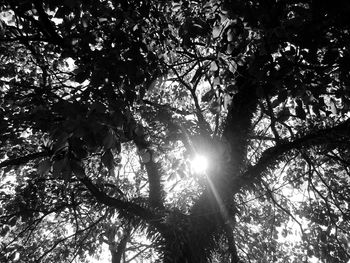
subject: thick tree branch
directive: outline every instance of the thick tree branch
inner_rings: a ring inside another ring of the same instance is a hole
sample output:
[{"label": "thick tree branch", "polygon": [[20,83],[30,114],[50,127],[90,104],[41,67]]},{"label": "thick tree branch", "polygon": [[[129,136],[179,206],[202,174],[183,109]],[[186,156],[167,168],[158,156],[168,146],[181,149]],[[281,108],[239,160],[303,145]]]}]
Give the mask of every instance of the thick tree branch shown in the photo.
[{"label": "thick tree branch", "polygon": [[285,154],[292,150],[297,150],[306,149],[315,146],[324,145],[335,142],[344,141],[344,138],[349,141],[350,137],[349,135],[350,131],[350,118],[342,123],[333,127],[328,128],[317,131],[306,135],[290,142],[282,143],[279,145],[270,148],[264,151],[261,157],[257,163],[253,166],[247,169],[248,170],[238,178],[237,183],[235,187],[237,192],[242,186],[247,186],[261,177],[262,173],[271,166],[280,160],[281,160],[284,155]]},{"label": "thick tree branch", "polygon": [[97,201],[110,207],[116,208],[122,213],[130,214],[140,218],[151,224],[155,223],[159,221],[160,217],[148,209],[146,208],[131,202],[121,200],[111,197],[107,195],[96,186],[93,183],[88,177],[84,177],[79,179],[88,189],[91,193],[97,200]]},{"label": "thick tree branch", "polygon": [[[248,81],[244,84],[243,84],[239,92],[233,97],[232,104],[227,116],[226,123],[223,133],[223,137],[225,141],[229,142],[231,150],[231,166],[236,169],[240,169],[243,164],[245,160],[249,136],[251,131],[252,123],[253,116],[257,108],[258,104],[258,98],[256,92],[257,85],[251,81]],[[234,170],[233,173],[237,173]]]},{"label": "thick tree branch", "polygon": [[0,42],[9,42],[24,41],[28,42],[29,41],[48,42],[50,41],[46,39],[39,36],[31,35],[33,36],[25,36],[7,37],[2,37],[0,38]]},{"label": "thick tree branch", "polygon": [[239,257],[238,254],[233,233],[233,226],[230,224],[226,224],[224,227],[225,233],[228,240],[228,250],[231,256],[231,263],[239,263],[241,262]]},{"label": "thick tree branch", "polygon": [[47,151],[44,151],[40,152],[29,154],[25,156],[18,157],[13,159],[6,160],[0,163],[0,168],[10,166],[23,165],[32,160],[34,160],[38,158],[45,157],[49,156],[50,153]]}]

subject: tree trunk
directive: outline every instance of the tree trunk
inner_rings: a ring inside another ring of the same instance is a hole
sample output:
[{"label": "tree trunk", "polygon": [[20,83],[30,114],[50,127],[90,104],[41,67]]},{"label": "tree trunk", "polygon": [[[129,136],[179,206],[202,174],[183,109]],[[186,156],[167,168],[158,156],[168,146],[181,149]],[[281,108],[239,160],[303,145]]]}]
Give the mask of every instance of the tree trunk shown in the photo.
[{"label": "tree trunk", "polygon": [[231,258],[231,262],[238,263],[239,259],[234,244],[234,238],[232,233],[227,233],[227,225],[234,214],[234,211],[230,211],[232,203],[232,196],[239,191],[242,184],[239,182],[240,176],[246,167],[246,154],[248,141],[247,139],[252,123],[252,119],[257,107],[258,99],[256,93],[257,85],[250,80],[244,79],[240,90],[233,99],[232,104],[227,117],[227,122],[223,134],[223,141],[229,144],[231,149],[230,153],[232,158],[223,165],[226,166],[215,174],[208,175],[208,180],[207,187],[192,208],[189,216],[172,214],[173,218],[169,219],[169,231],[163,235],[166,240],[166,246],[165,251],[170,254],[165,255],[167,263],[203,263],[210,262],[211,255],[215,248],[219,237],[225,235],[229,243]]},{"label": "tree trunk", "polygon": [[112,242],[112,244],[110,244],[110,251],[112,258],[112,259],[111,263],[121,263],[122,257],[125,251],[128,240],[130,236],[130,230],[125,230],[125,231],[121,239],[117,245],[116,242]]}]

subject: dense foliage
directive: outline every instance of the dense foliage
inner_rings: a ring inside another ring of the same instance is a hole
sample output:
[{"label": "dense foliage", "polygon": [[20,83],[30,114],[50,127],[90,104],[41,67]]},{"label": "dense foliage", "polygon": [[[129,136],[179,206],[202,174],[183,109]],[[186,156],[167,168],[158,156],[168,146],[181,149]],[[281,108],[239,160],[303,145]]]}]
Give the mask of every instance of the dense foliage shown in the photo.
[{"label": "dense foliage", "polygon": [[[81,0],[57,1],[2,0],[0,8],[0,141],[0,262],[89,262],[92,256],[107,257],[102,248],[107,246],[112,263],[145,261],[154,262],[347,262],[350,258],[349,236],[350,226],[350,122],[349,118],[350,102],[350,5],[347,1],[303,0],[229,0],[185,1]],[[209,162],[206,171],[196,170],[191,161],[198,154],[205,155]]]}]

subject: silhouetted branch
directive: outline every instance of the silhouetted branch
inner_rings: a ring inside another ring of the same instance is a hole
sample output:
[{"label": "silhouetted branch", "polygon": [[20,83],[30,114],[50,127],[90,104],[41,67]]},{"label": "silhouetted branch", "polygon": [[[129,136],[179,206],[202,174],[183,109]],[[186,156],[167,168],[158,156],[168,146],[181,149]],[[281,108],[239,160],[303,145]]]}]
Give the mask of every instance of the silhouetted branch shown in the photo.
[{"label": "silhouetted branch", "polygon": [[25,156],[18,157],[13,159],[6,160],[0,163],[0,168],[4,167],[11,166],[23,165],[32,160],[39,159],[37,158],[45,157],[49,156],[50,153],[47,151],[43,151],[41,152],[40,152],[29,154]]},{"label": "silhouetted branch", "polygon": [[247,186],[259,178],[266,169],[274,164],[283,158],[283,155],[287,153],[292,150],[296,150],[307,149],[313,146],[326,145],[333,142],[339,142],[343,137],[349,139],[350,123],[350,119],[340,124],[333,127],[320,130],[303,136],[290,142],[282,143],[274,147],[269,148],[262,153],[261,157],[257,163],[253,167],[248,168],[246,172],[242,174],[237,182],[238,185],[236,185],[237,189],[243,186]]},{"label": "silhouetted branch", "polygon": [[94,197],[101,203],[114,208],[118,209],[121,213],[121,214],[125,213],[133,215],[142,219],[148,222],[157,222],[161,218],[154,213],[148,209],[132,202],[120,200],[115,198],[113,198],[107,195],[96,186],[93,183],[88,177],[85,177],[80,179],[80,180],[89,190]]}]

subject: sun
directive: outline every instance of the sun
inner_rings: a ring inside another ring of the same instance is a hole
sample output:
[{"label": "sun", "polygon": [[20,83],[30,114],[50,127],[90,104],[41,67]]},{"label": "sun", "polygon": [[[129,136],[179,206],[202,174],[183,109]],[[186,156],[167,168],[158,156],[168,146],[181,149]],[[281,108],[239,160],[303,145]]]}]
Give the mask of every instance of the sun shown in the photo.
[{"label": "sun", "polygon": [[204,174],[206,171],[208,167],[208,159],[203,155],[196,154],[190,162],[191,164],[191,169],[193,173],[198,174]]}]

